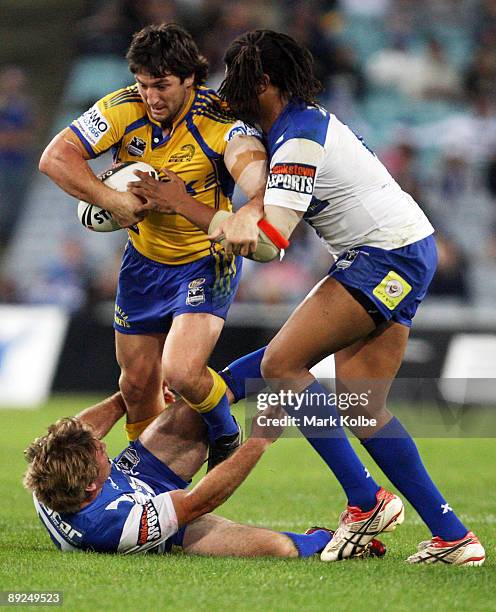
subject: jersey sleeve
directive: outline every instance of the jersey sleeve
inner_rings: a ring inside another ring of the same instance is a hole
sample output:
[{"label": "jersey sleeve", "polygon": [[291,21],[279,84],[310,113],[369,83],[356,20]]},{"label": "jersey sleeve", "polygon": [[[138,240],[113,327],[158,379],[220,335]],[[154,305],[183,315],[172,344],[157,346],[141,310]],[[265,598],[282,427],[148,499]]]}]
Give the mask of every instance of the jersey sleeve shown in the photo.
[{"label": "jersey sleeve", "polygon": [[169,493],[162,493],[141,504],[135,504],[131,509],[124,524],[117,550],[118,552],[128,554],[144,552],[156,546],[171,537],[178,529],[178,523],[176,513]]},{"label": "jersey sleeve", "polygon": [[146,552],[158,546],[177,532],[178,528],[178,521],[171,497],[169,493],[161,493],[139,503],[128,496],[124,496],[118,500],[111,503],[106,507],[86,542],[86,546],[98,551],[107,552],[117,552],[123,554],[134,554]]},{"label": "jersey sleeve", "polygon": [[290,208],[299,211],[306,211],[310,205],[313,195],[317,173],[324,157],[324,147],[315,141],[303,138],[291,138],[281,145],[274,153],[270,161],[270,167],[264,199],[264,205],[273,205]]},{"label": "jersey sleeve", "polygon": [[247,124],[239,120],[230,125],[226,131],[224,138],[225,142],[231,141],[234,137],[239,136],[252,136],[256,138],[261,141],[263,141],[262,133],[257,129]]},{"label": "jersey sleeve", "polygon": [[106,151],[112,146],[120,141],[124,133],[127,126],[126,105],[111,106],[107,108],[107,101],[108,95],[97,102],[89,109],[71,123],[70,128],[79,138],[91,158],[96,157]]}]

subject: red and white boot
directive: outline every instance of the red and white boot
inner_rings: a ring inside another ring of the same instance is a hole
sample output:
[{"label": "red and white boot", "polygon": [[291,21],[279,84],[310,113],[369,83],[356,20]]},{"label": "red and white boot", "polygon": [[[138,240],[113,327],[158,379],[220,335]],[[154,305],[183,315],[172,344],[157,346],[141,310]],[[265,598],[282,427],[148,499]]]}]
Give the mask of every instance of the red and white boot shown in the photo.
[{"label": "red and white boot", "polygon": [[435,563],[459,565],[474,566],[479,566],[483,564],[485,560],[485,551],[478,538],[472,532],[468,532],[463,538],[455,541],[444,541],[440,537],[436,536],[430,540],[422,542],[418,545],[418,552],[408,557],[406,561],[413,564],[420,563]]},{"label": "red and white boot", "polygon": [[358,507],[349,506],[340,516],[339,525],[332,538],[321,553],[321,561],[337,561],[358,555],[379,533],[393,531],[404,519],[404,507],[400,498],[382,488],[376,494],[377,503],[371,510],[364,512]]}]

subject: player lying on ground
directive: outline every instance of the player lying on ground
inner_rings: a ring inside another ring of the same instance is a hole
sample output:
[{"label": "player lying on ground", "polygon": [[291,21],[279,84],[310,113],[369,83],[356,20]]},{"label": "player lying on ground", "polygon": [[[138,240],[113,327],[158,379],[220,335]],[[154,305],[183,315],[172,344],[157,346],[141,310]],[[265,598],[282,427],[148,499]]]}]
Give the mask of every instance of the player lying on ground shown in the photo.
[{"label": "player lying on ground", "polygon": [[[274,428],[271,439],[255,427],[251,437],[228,459],[213,469],[190,491],[186,490],[191,479],[205,461],[207,446],[206,426],[199,415],[182,402],[165,410],[151,425],[114,460],[110,462],[104,442],[99,441],[126,412],[122,394],[118,393],[99,404],[83,411],[78,417],[62,419],[48,428],[48,434],[34,441],[25,451],[29,466],[25,476],[25,484],[33,493],[34,502],[39,516],[55,544],[63,551],[87,550],[124,553],[155,552],[169,552],[173,545],[181,546],[186,553],[205,555],[251,557],[263,556],[286,557],[306,557],[321,551],[330,540],[332,532],[321,528],[311,528],[307,534],[285,533],[239,524],[209,513],[222,504],[246,478],[266,449],[281,432]],[[380,542],[374,541],[366,552],[380,557],[386,551]]]},{"label": "player lying on ground", "polygon": [[127,56],[129,67],[135,78],[135,84],[105,96],[54,138],[40,159],[40,169],[68,194],[107,209],[123,228],[138,224],[139,233],[130,231],[120,273],[114,321],[117,360],[121,369],[119,386],[128,407],[128,434],[131,441],[165,408],[161,392],[163,378],[202,416],[209,427],[210,450],[209,465],[213,466],[234,450],[240,441],[238,427],[230,413],[224,381],[207,364],[237,290],[242,264],[241,257],[227,255],[219,245],[212,245],[204,232],[179,215],[165,215],[144,209],[141,201],[131,193],[114,191],[97,179],[87,162],[111,149],[116,163],[142,161],[152,165],[158,172],[164,167],[175,170],[188,186],[188,190],[211,210],[230,211],[234,182],[250,197],[266,183],[266,154],[258,131],[235,119],[215,93],[204,86],[209,66],[189,34],[180,25],[150,25],[134,35]]},{"label": "player lying on ground", "polygon": [[[319,406],[314,397],[327,398],[326,390],[308,371],[325,355],[335,354],[337,391],[361,393],[373,383],[366,405],[358,405],[358,415],[376,420],[374,425],[352,429],[382,471],[415,508],[432,532],[432,540],[407,560],[413,563],[483,564],[485,552],[476,536],[459,520],[426,471],[412,437],[385,406],[390,386],[401,364],[415,312],[426,293],[438,263],[433,228],[416,202],[398,185],[378,159],[350,129],[314,101],[321,86],[314,76],[312,56],[288,36],[271,31],[260,30],[246,33],[231,44],[226,53],[227,76],[219,91],[239,117],[262,127],[269,152],[269,175],[263,201],[255,199],[234,216],[221,212],[211,216],[210,231],[212,237],[224,237],[225,249],[246,255],[257,253],[260,245],[271,255],[266,259],[275,258],[301,219],[310,224],[325,242],[336,261],[329,272],[300,305],[265,350],[252,355],[260,366],[259,372],[274,390],[298,392],[303,401],[297,415],[340,418],[336,406],[325,399]],[[302,432],[336,476],[347,495],[348,507],[341,517],[338,529],[321,556],[331,562],[349,556],[382,530],[402,520],[402,500],[379,487],[363,465],[338,424],[332,437],[314,427],[302,428]],[[129,189],[163,212],[177,211],[198,224],[205,221],[204,208],[186,193],[183,183],[171,173],[167,173],[170,183],[160,183],[145,177]],[[260,234],[259,222],[262,216],[279,231]]]}]

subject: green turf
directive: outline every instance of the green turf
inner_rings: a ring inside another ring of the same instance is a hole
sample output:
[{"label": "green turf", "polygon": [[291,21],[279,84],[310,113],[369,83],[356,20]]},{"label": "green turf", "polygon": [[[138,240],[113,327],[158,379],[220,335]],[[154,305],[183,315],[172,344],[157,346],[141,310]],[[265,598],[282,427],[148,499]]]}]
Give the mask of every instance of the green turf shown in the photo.
[{"label": "green turf", "polygon": [[[24,466],[21,450],[51,422],[60,416],[73,414],[96,398],[71,398],[57,397],[41,410],[33,412],[0,411],[0,459],[2,467],[0,525],[0,590],[60,590],[64,592],[64,607],[74,610],[169,610],[342,610],[359,611],[373,608],[391,610],[494,610],[495,564],[494,560],[496,512],[495,470],[496,449],[493,440],[477,439],[418,440],[422,453],[434,477],[441,485],[450,503],[484,542],[488,556],[485,566],[478,568],[409,566],[402,560],[414,551],[417,542],[427,537],[427,531],[411,508],[407,507],[406,523],[394,533],[383,537],[388,549],[387,558],[326,564],[316,558],[302,561],[214,559],[189,557],[185,555],[128,557],[92,554],[76,555],[58,553],[36,517],[30,498],[20,484]],[[218,512],[230,518],[282,530],[303,530],[314,524],[335,525],[345,501],[339,488],[303,440],[283,439],[271,448],[244,485]],[[117,426],[109,437],[109,449],[116,452],[124,446],[121,427]]]}]

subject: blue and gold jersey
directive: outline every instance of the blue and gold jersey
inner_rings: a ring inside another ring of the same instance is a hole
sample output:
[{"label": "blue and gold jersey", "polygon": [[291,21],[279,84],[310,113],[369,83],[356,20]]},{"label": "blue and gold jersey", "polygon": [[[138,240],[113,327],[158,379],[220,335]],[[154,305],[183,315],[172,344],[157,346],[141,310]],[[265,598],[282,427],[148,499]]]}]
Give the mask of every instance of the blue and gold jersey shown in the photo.
[{"label": "blue and gold jersey", "polygon": [[[114,162],[143,161],[151,165],[158,171],[164,167],[173,171],[184,181],[188,192],[197,199],[217,210],[231,210],[231,199],[235,183],[223,164],[223,157],[227,143],[236,134],[255,134],[254,130],[235,119],[214,91],[201,87],[194,89],[184,110],[174,123],[170,133],[164,137],[161,126],[150,117],[135,85],[108,94],[72,123],[70,127],[79,138],[90,156],[95,157],[108,150],[112,150]],[[139,234],[129,232],[133,244],[140,253],[153,260],[168,264],[181,264],[194,261],[211,253],[214,248],[204,233],[180,215],[169,215],[152,212],[139,224]]]}]

